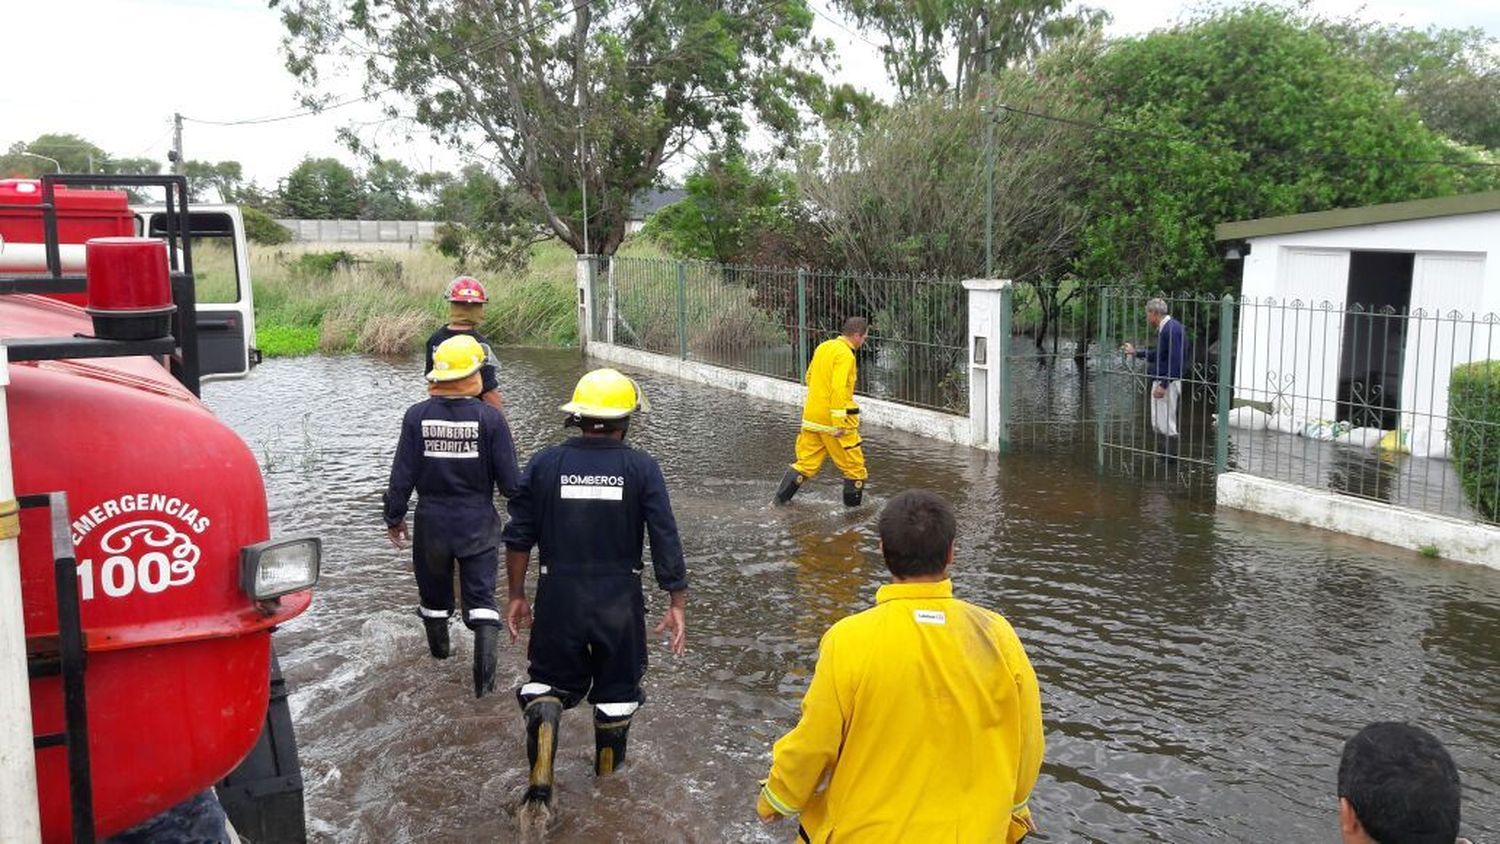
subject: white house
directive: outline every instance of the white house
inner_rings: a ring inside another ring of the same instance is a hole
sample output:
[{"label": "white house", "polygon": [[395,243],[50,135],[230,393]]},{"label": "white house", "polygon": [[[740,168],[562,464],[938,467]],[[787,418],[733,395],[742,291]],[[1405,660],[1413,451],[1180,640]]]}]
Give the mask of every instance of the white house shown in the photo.
[{"label": "white house", "polygon": [[[1269,426],[1288,432],[1337,437],[1362,429],[1398,430],[1414,453],[1441,456],[1446,453],[1449,375],[1457,364],[1500,357],[1500,195],[1500,191],[1221,224],[1215,234],[1228,257],[1243,259],[1242,305],[1238,314],[1235,372],[1235,399],[1257,402],[1270,411]],[[1249,417],[1239,416],[1230,423],[1244,425]]]}]

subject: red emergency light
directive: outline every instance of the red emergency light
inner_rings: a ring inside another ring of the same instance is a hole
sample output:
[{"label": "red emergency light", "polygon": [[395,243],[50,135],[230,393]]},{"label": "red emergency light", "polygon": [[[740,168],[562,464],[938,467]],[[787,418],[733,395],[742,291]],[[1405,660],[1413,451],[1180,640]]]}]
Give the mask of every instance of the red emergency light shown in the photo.
[{"label": "red emergency light", "polygon": [[95,336],[110,340],[142,340],[160,338],[170,334],[170,319],[176,308],[172,298],[166,243],[160,239],[135,237],[100,237],[86,241],[87,312],[92,318]]}]

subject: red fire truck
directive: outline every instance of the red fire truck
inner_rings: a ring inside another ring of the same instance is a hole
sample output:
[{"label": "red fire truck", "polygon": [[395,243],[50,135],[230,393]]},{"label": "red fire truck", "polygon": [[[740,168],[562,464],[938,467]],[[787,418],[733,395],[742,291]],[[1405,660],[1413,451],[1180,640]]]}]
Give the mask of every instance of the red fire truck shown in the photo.
[{"label": "red fire truck", "polygon": [[[0,180],[0,423],[11,472],[0,466],[0,544],[19,553],[19,576],[8,574],[0,554],[0,615],[11,605],[4,593],[19,582],[40,836],[43,841],[92,841],[126,830],[214,786],[238,831],[253,841],[306,839],[295,744],[272,644],[272,630],[307,609],[320,566],[321,544],[315,537],[273,538],[259,466],[248,446],[197,399],[206,379],[244,376],[255,363],[253,315],[242,222],[234,207],[189,207],[183,177],[47,176],[41,180]],[[204,280],[193,275],[194,248],[220,256],[212,303],[197,303]],[[127,191],[160,191],[165,202],[156,207],[131,207]]]}]

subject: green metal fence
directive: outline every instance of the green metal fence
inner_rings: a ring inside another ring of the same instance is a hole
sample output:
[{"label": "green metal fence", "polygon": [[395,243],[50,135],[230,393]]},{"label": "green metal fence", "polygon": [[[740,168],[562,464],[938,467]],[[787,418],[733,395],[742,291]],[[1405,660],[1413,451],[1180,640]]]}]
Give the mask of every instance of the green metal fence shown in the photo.
[{"label": "green metal fence", "polygon": [[957,280],[737,265],[652,258],[614,257],[593,277],[594,337],[618,345],[788,380],[802,380],[813,348],[838,334],[846,317],[863,316],[871,321],[869,339],[860,354],[858,393],[956,414],[967,414],[966,344],[967,312],[965,292]]},{"label": "green metal fence", "polygon": [[[1147,296],[1129,289],[1100,288],[1098,299],[1096,357],[1099,374],[1092,409],[1093,444],[1099,466],[1129,475],[1172,478],[1193,486],[1212,486],[1215,475],[1228,467],[1228,442],[1214,420],[1228,408],[1228,354],[1233,342],[1221,342],[1221,338],[1234,336],[1234,300],[1195,295]],[[1152,377],[1149,360],[1126,353],[1127,344],[1147,356],[1156,350],[1160,331],[1149,324],[1146,307],[1150,299],[1160,299],[1166,306],[1168,317],[1181,325],[1186,342],[1181,361],[1181,377],[1175,383]]]},{"label": "green metal fence", "polygon": [[[1091,456],[1102,470],[1211,490],[1217,473],[1234,470],[1456,517],[1500,525],[1500,318],[1456,311],[1372,309],[1356,306],[1194,295],[1160,296],[1188,339],[1176,403],[1167,425],[1145,362],[1121,351],[1125,343],[1149,351],[1158,341],[1145,312],[1149,296],[1137,288],[1070,282],[1057,285],[1017,284],[1001,293],[1000,391],[1006,418],[1001,447],[1069,449]],[[952,413],[967,414],[967,294],[956,280],[727,265],[659,259],[616,258],[593,274],[593,338],[624,346],[794,381],[801,380],[814,347],[837,334],[847,316],[870,317],[873,331],[860,359],[860,393]]]},{"label": "green metal fence", "polygon": [[1319,302],[1248,298],[1237,302],[1238,327],[1230,409],[1224,429],[1230,454],[1230,468],[1280,480],[1460,518],[1500,525],[1500,322],[1495,315],[1453,310],[1375,308]]}]

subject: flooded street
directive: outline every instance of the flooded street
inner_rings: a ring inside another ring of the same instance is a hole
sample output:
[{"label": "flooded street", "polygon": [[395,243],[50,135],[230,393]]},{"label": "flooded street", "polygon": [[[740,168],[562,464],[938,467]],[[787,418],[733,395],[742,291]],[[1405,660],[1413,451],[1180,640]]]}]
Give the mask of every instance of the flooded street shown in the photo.
[{"label": "flooded street", "polygon": [[[558,841],[789,841],[796,826],[760,827],[752,806],[774,740],[794,724],[822,632],[839,617],[869,606],[884,577],[872,522],[887,496],[905,487],[924,486],[950,498],[961,518],[955,582],[959,596],[1005,613],[1021,636],[1040,679],[1047,730],[1046,764],[1031,805],[1047,841],[1329,841],[1337,839],[1335,776],[1342,741],[1370,720],[1410,719],[1436,732],[1454,755],[1464,780],[1463,831],[1477,840],[1500,839],[1500,572],[1421,559],[1417,554],[1248,515],[1221,512],[1166,483],[1103,477],[1071,455],[1022,453],[1003,457],[873,428],[866,434],[873,479],[863,509],[845,513],[831,466],[784,510],[767,504],[791,454],[798,410],[649,374],[640,379],[654,409],[633,426],[630,440],[658,457],[668,480],[690,568],[688,653],[674,659],[657,640],[623,775],[595,784],[589,710],[565,715],[558,754]],[[454,626],[455,658],[432,661],[417,617],[409,554],[389,547],[379,513],[401,413],[424,394],[418,364],[349,357],[270,360],[247,381],[208,385],[204,400],[247,440],[262,463],[276,531],[322,535],[326,567],[312,609],[277,635],[299,736],[312,837],[327,842],[510,841],[516,836],[509,810],[526,786],[524,728],[513,695],[472,698],[469,634]],[[521,459],[564,437],[557,408],[585,367],[575,351],[501,351],[501,383]],[[524,641],[501,652],[500,684],[514,688],[525,676]],[[653,626],[666,602],[653,586],[646,594]]]}]

